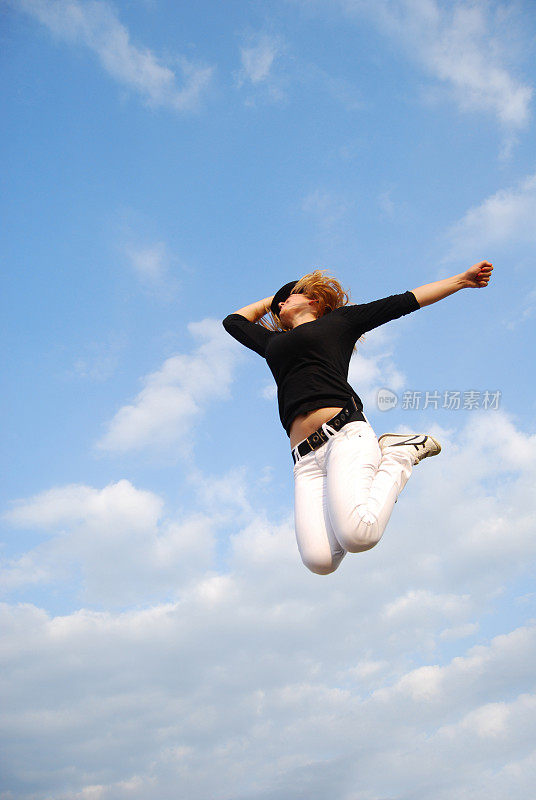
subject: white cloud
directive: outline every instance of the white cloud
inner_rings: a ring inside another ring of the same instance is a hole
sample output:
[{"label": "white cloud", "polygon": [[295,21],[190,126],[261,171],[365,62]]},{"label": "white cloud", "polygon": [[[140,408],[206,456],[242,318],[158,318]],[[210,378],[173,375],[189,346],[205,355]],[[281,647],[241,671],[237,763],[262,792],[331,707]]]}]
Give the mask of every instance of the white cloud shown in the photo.
[{"label": "white cloud", "polygon": [[377,395],[379,389],[386,388],[397,393],[405,384],[405,376],[396,366],[393,354],[393,347],[396,334],[393,329],[379,328],[365,334],[359,342],[350,362],[348,379],[351,385],[359,385],[359,394],[366,408],[377,408]]},{"label": "white cloud", "polygon": [[[60,487],[16,503],[8,516],[13,525],[46,531],[57,547],[53,558],[39,545],[26,553],[37,567],[45,561],[56,583],[66,560],[73,574],[93,583],[92,601],[131,600],[134,607],[121,613],[83,609],[54,617],[29,604],[0,606],[3,662],[0,730],[6,731],[3,753],[8,768],[3,785],[23,800],[98,797],[102,800],[144,800],[149,796],[223,800],[232,797],[284,800],[410,796],[416,800],[464,798],[530,796],[534,764],[534,661],[536,657],[536,627],[520,620],[520,606],[507,600],[536,558],[534,484],[536,477],[536,438],[515,427],[504,412],[474,414],[464,429],[442,435],[442,456],[419,465],[400,498],[381,544],[369,553],[346,557],[337,573],[325,577],[309,574],[300,564],[294,540],[292,512],[280,521],[251,501],[256,483],[244,470],[217,477],[194,472],[189,483],[198,506],[180,514],[167,514],[159,497],[122,481],[101,489],[84,486]],[[503,634],[490,639],[478,634],[477,619],[490,620],[496,602]],[[216,569],[215,541],[226,539],[226,568]],[[451,639],[456,630],[466,641]],[[449,657],[442,651],[447,637]]]},{"label": "white cloud", "polygon": [[113,5],[102,0],[20,0],[16,6],[34,17],[47,27],[56,38],[72,43],[85,46],[95,53],[104,68],[114,79],[136,91],[152,106],[165,106],[181,111],[192,109],[198,105],[201,94],[208,87],[214,68],[195,65],[183,57],[178,59],[182,75],[182,86],[178,85],[177,75],[171,68],[163,64],[150,49],[136,46],[131,42],[129,31],[119,20]]},{"label": "white cloud", "polygon": [[280,102],[285,100],[284,78],[281,73],[276,70],[275,65],[285,51],[285,47],[280,37],[273,36],[266,34],[257,34],[247,36],[247,42],[240,49],[241,66],[234,76],[237,88],[248,90],[247,105],[253,106],[258,98],[267,98],[271,101]]},{"label": "white cloud", "polygon": [[[179,297],[180,282],[176,276],[177,272],[176,268],[179,263],[178,259],[172,254],[164,242],[158,242],[142,244],[130,242],[124,246],[123,251],[127,258],[129,266],[143,288],[148,294],[162,302],[167,303],[175,301]],[[134,238],[129,233],[129,239]]]},{"label": "white cloud", "polygon": [[523,299],[523,306],[520,315],[516,317],[515,321],[509,322],[508,327],[514,327],[517,322],[522,322],[529,318],[533,317],[536,312],[536,287],[535,287],[526,294]]},{"label": "white cloud", "polygon": [[28,501],[16,502],[6,517],[15,525],[29,527],[36,526],[45,530],[66,524],[76,524],[83,520],[88,520],[98,529],[104,520],[113,525],[117,522],[125,523],[130,527],[145,529],[155,525],[161,513],[161,501],[150,492],[135,490],[128,481],[123,480],[100,491],[81,485],[75,485],[49,490],[34,497]]},{"label": "white cloud", "polygon": [[247,42],[240,48],[241,68],[235,74],[236,86],[250,91],[245,104],[253,106],[258,98],[268,98],[273,101],[280,102],[286,99],[290,84],[297,85],[314,93],[316,98],[324,93],[339,103],[347,110],[354,111],[362,107],[361,95],[357,88],[343,77],[329,74],[314,61],[303,60],[294,52],[291,58],[285,58],[288,54],[288,46],[281,36],[264,34],[248,35]]},{"label": "white cloud", "polygon": [[378,0],[372,3],[367,0],[336,0],[336,5],[341,7],[351,16],[367,16],[400,47],[421,64],[430,75],[448,87],[461,110],[474,112],[483,111],[493,114],[505,128],[512,131],[522,128],[528,121],[533,90],[513,74],[505,65],[515,57],[515,52],[504,52],[505,32],[509,22],[502,5],[481,2],[463,2],[441,3],[436,0]]},{"label": "white cloud", "polygon": [[137,247],[129,246],[125,247],[126,253],[135,272],[141,280],[150,284],[161,283],[166,276],[168,271],[170,259],[165,243],[158,242],[152,245],[142,246]]},{"label": "white cloud", "polygon": [[386,704],[398,698],[408,709],[413,702],[426,703],[426,714],[433,711],[431,704],[447,709],[448,705],[457,694],[455,702],[460,708],[473,702],[479,707],[486,690],[478,685],[479,678],[484,675],[497,675],[497,683],[504,683],[506,676],[514,685],[519,681],[526,686],[530,685],[529,676],[532,655],[536,650],[536,629],[532,624],[506,634],[495,637],[489,645],[479,645],[469,649],[465,656],[458,656],[445,666],[424,666],[407,673],[390,687],[380,689],[374,694]]},{"label": "white cloud", "polygon": [[140,449],[168,449],[173,447],[177,453],[191,454],[192,440],[191,432],[205,410],[208,402],[230,396],[230,387],[235,365],[244,357],[242,351],[223,329],[219,320],[206,320],[188,324],[189,333],[201,342],[192,355],[180,354],[167,359],[159,370],[144,379],[144,387],[132,403],[124,406],[117,412],[109,424],[107,432],[96,445],[100,450],[124,452]]},{"label": "white cloud", "polygon": [[419,614],[423,614],[427,616],[431,613],[444,614],[451,620],[455,619],[458,614],[465,615],[467,608],[470,604],[470,595],[457,595],[439,594],[426,590],[420,590],[410,590],[392,602],[388,603],[383,610],[384,615],[393,620],[401,622],[405,619],[411,619],[414,623]]},{"label": "white cloud", "polygon": [[[156,588],[150,573],[159,567],[160,581],[172,564],[172,559],[186,556],[193,545],[192,538],[207,539],[194,529],[193,520],[187,521],[177,530],[177,525],[169,524],[163,532],[159,527],[163,501],[152,493],[136,489],[129,481],[122,480],[101,490],[82,485],[65,486],[46,491],[18,504],[6,515],[6,519],[15,526],[38,531],[49,531],[53,535],[32,550],[4,565],[2,580],[5,592],[30,583],[49,583],[67,578],[81,569],[84,599],[99,598],[103,602],[114,604],[133,601]],[[180,569],[170,567],[176,579]],[[136,583],[143,585],[143,590],[136,590]]]},{"label": "white cloud", "polygon": [[500,248],[532,245],[536,244],[536,173],[520,181],[517,186],[499,190],[477,205],[469,209],[462,219],[452,226],[447,235],[450,243],[449,259],[472,254],[479,255]]},{"label": "white cloud", "polygon": [[249,46],[242,47],[240,51],[242,67],[239,78],[241,82],[250,81],[253,85],[267,80],[270,74],[275,59],[278,53],[279,47],[278,42],[273,38],[264,35],[260,37],[256,43]]},{"label": "white cloud", "polygon": [[453,640],[461,638],[464,638],[477,633],[479,627],[477,623],[468,623],[452,628],[448,628],[442,631],[439,637],[444,640]]},{"label": "white cloud", "polygon": [[[307,797],[346,797],[344,786],[360,786],[358,797],[391,797],[410,792],[418,800],[429,799],[430,786],[443,799],[462,796],[467,784],[477,793],[487,786],[489,773],[511,770],[501,794],[492,797],[508,800],[525,776],[514,770],[533,745],[536,696],[530,693],[530,668],[536,654],[534,628],[521,628],[484,646],[476,658],[469,652],[442,667],[424,667],[369,695],[355,672],[353,683],[343,688],[330,681],[328,663],[351,656],[351,648],[340,654],[322,651],[322,661],[315,665],[291,638],[292,624],[283,637],[268,613],[243,614],[245,597],[240,585],[218,583],[179,603],[118,615],[83,611],[53,619],[31,606],[3,609],[5,661],[4,680],[11,692],[2,698],[2,724],[12,735],[3,747],[7,765],[4,787],[18,785],[20,800],[93,796],[103,799],[187,796],[195,800],[241,796],[297,800],[322,771],[327,782],[307,791]],[[33,751],[30,791],[27,762],[22,759]],[[309,656],[319,658],[318,648],[313,647]]]},{"label": "white cloud", "polygon": [[151,492],[138,489],[125,479],[99,489],[83,485],[73,485],[54,488],[22,501],[15,502],[3,519],[16,528],[48,533],[47,538],[32,549],[2,564],[1,583],[4,594],[31,585],[67,582],[76,575],[81,577],[79,590],[84,601],[115,607],[148,602],[163,595],[176,596],[184,583],[200,576],[213,566],[216,532],[233,521],[252,516],[252,510],[245,495],[243,471],[231,471],[223,477],[206,476],[193,469],[185,479],[203,511],[182,511],[164,516],[163,499]]},{"label": "white cloud", "polygon": [[270,382],[266,384],[260,389],[259,394],[262,398],[272,403],[277,399],[277,386],[272,379]]},{"label": "white cloud", "polygon": [[[377,394],[379,389],[386,388],[396,392],[404,385],[405,379],[403,374],[396,368],[390,352],[381,352],[367,356],[362,354],[363,345],[359,345],[351,360],[348,379],[351,385],[359,385],[359,395],[366,407],[377,407]],[[367,345],[371,334],[367,333],[366,339]]]}]

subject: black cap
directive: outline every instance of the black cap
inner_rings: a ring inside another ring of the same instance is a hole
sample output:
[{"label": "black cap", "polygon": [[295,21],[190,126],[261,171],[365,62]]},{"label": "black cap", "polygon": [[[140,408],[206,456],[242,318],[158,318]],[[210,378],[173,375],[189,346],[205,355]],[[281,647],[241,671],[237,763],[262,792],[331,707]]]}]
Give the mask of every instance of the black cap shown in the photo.
[{"label": "black cap", "polygon": [[274,315],[279,316],[279,304],[283,302],[288,298],[296,284],[299,282],[296,280],[288,283],[281,287],[276,293],[271,303],[270,309]]}]

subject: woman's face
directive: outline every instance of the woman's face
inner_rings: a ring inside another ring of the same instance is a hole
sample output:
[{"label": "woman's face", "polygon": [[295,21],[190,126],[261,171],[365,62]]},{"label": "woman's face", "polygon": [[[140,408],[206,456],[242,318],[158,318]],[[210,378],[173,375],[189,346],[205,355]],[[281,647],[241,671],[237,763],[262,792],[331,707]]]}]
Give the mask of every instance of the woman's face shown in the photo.
[{"label": "woman's face", "polygon": [[307,297],[303,294],[295,293],[289,295],[289,297],[283,302],[279,304],[279,315],[281,320],[283,321],[283,317],[293,316],[297,311],[309,311],[315,315],[316,309],[315,305],[317,301]]}]

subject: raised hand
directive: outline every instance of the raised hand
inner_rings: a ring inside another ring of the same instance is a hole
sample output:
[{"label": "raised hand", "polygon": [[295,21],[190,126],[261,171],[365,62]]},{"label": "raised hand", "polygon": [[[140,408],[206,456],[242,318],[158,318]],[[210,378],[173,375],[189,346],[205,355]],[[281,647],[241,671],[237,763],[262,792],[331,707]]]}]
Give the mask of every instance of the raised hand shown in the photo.
[{"label": "raised hand", "polygon": [[486,261],[482,261],[470,267],[464,274],[464,279],[465,277],[467,287],[474,288],[482,288],[487,286],[489,282],[493,268],[492,264]]}]

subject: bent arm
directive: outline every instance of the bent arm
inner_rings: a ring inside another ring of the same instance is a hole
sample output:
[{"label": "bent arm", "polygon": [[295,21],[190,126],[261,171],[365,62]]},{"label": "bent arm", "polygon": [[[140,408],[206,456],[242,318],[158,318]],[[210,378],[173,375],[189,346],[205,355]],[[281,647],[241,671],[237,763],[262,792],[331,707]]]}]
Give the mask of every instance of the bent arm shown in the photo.
[{"label": "bent arm", "polygon": [[464,272],[454,276],[427,284],[412,290],[421,308],[438,301],[464,288],[483,288],[487,286],[490,279],[493,268],[492,264],[486,261],[482,261],[474,265]]},{"label": "bent arm", "polygon": [[270,306],[274,296],[272,295],[242,308],[232,313],[240,314],[250,321],[255,322],[266,314],[270,310]]}]

